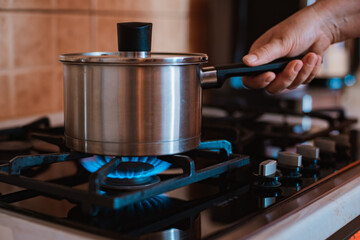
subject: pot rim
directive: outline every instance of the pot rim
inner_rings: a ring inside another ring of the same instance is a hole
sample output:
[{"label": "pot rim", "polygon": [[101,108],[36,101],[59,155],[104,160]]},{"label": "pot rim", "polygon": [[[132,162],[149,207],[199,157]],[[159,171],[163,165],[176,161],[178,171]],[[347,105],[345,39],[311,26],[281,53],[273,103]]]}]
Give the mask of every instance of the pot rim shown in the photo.
[{"label": "pot rim", "polygon": [[59,59],[62,63],[85,64],[92,63],[101,64],[132,65],[172,65],[197,64],[205,63],[209,60],[207,54],[201,53],[163,53],[153,52],[149,53],[147,57],[132,57],[123,56],[121,52],[89,52],[85,53],[73,53],[60,55]]}]

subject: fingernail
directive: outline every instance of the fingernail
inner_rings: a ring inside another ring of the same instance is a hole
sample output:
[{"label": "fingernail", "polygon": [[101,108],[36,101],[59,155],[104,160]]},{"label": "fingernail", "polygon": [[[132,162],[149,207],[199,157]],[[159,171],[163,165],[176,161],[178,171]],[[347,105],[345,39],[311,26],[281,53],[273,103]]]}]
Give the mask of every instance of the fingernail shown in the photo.
[{"label": "fingernail", "polygon": [[248,54],[250,55],[247,55],[242,59],[248,63],[256,62],[255,61],[259,58],[257,56],[253,54]]},{"label": "fingernail", "polygon": [[294,68],[294,72],[297,73],[301,70],[302,66],[302,64],[300,63],[296,63],[295,67]]},{"label": "fingernail", "polygon": [[307,64],[310,66],[316,65],[315,64],[317,60],[317,57],[313,56],[311,56],[311,57],[307,59]]}]

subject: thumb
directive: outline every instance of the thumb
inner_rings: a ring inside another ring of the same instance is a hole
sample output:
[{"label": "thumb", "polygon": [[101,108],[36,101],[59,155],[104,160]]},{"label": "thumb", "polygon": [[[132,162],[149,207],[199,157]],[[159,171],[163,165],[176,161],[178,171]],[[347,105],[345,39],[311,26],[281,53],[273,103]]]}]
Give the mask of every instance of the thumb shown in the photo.
[{"label": "thumb", "polygon": [[276,40],[278,41],[272,41],[266,44],[253,49],[251,49],[249,53],[243,57],[243,61],[246,65],[251,66],[255,66],[265,64],[270,62],[278,58],[282,57],[286,55],[285,50],[283,44],[281,44],[281,41]]}]

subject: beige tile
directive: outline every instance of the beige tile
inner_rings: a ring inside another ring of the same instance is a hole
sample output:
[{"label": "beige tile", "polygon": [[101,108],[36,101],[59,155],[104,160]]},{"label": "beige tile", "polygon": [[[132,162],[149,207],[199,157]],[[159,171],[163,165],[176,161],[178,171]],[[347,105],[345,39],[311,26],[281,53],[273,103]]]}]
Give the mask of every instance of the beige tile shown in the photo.
[{"label": "beige tile", "polygon": [[10,2],[10,6],[8,7],[15,9],[51,9],[53,6],[53,0],[11,0]]},{"label": "beige tile", "polygon": [[55,3],[54,7],[57,9],[77,9],[86,10],[90,9],[90,1],[92,0],[56,0]]},{"label": "beige tile", "polygon": [[53,17],[47,14],[29,13],[17,13],[13,15],[13,27],[14,57],[15,67],[25,67],[44,66],[48,66],[55,62],[53,50],[54,39],[52,31],[52,25]]},{"label": "beige tile", "polygon": [[0,119],[3,119],[12,117],[11,106],[11,102],[12,100],[10,94],[10,80],[8,76],[4,75],[0,75]]},{"label": "beige tile", "polygon": [[185,12],[188,11],[189,5],[189,0],[93,0],[92,5],[92,9],[99,10],[110,10],[133,11],[142,11],[144,12],[155,11],[159,12],[164,11]]},{"label": "beige tile", "polygon": [[4,13],[0,13],[0,70],[3,70],[8,68],[10,59],[9,56],[9,49],[10,45],[9,30],[8,23],[9,19],[8,14]]},{"label": "beige tile", "polygon": [[56,101],[57,101],[56,97],[54,93],[55,85],[55,74],[50,70],[44,70],[42,71],[37,71],[19,74],[15,75],[15,80],[14,84],[15,88],[15,113],[16,117],[37,114],[47,113],[55,110]]},{"label": "beige tile", "polygon": [[0,0],[0,8],[8,8],[10,5],[10,0]]},{"label": "beige tile", "polygon": [[[83,52],[87,52],[91,51],[90,44],[90,17],[86,15],[72,15],[64,14],[56,17],[56,38],[57,46],[56,55],[54,58],[58,59],[58,55],[66,53]],[[56,100],[55,105],[55,110],[59,111],[63,110],[63,77],[62,64],[58,63],[56,68],[54,69],[55,75],[55,86],[54,99]]]},{"label": "beige tile", "polygon": [[[154,19],[149,19],[153,24],[153,28],[152,47],[153,51],[162,52],[189,52],[189,34],[188,19],[168,19],[156,18]],[[147,19],[143,19],[147,21]]]},{"label": "beige tile", "polygon": [[66,53],[82,52],[86,52],[90,51],[90,16],[84,15],[63,14],[56,17],[56,34],[57,50],[57,54],[54,58],[58,59],[58,55]]},{"label": "beige tile", "polygon": [[133,19],[123,18],[117,17],[99,16],[95,16],[95,51],[117,51],[117,29],[116,24],[119,22],[132,21],[136,21]]},{"label": "beige tile", "polygon": [[55,95],[56,97],[56,106],[55,106],[57,111],[61,111],[64,110],[64,91],[63,74],[63,68],[61,67],[62,68],[58,68],[56,75],[56,83],[55,81],[56,91]]}]

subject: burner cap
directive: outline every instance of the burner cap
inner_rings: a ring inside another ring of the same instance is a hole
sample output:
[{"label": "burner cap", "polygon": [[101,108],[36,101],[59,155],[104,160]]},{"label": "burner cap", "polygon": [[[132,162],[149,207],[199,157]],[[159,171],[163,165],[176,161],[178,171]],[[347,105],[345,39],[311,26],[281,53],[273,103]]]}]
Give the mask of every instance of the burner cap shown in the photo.
[{"label": "burner cap", "polygon": [[0,141],[0,151],[5,152],[5,151],[9,152],[18,151],[29,151],[32,147],[32,143],[28,141]]},{"label": "burner cap", "polygon": [[125,190],[129,191],[141,189],[155,184],[159,182],[160,182],[160,178],[157,176],[150,176],[148,177],[137,177],[129,179],[130,178],[122,178],[124,179],[117,178],[107,177],[104,184],[102,186],[104,190]]}]

